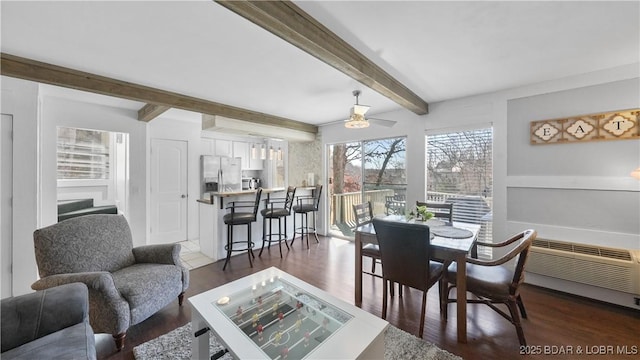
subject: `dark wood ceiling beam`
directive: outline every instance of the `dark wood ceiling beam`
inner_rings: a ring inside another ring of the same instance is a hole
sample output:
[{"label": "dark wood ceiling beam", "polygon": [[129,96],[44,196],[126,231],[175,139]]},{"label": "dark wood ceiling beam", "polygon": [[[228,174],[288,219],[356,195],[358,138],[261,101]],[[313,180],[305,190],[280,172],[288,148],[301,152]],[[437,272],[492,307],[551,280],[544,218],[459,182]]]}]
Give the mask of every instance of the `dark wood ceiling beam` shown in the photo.
[{"label": "dark wood ceiling beam", "polygon": [[154,119],[171,108],[170,106],[155,104],[147,104],[138,111],[138,120],[141,121],[148,122]]},{"label": "dark wood ceiling beam", "polygon": [[285,40],[335,68],[417,114],[422,115],[428,113],[428,104],[405,86],[338,36],[290,1],[256,1],[214,0],[219,4]]},{"label": "dark wood ceiling beam", "polygon": [[267,125],[292,129],[313,133],[319,132],[317,126],[293,120],[197,98],[110,78],[16,56],[2,52],[0,66],[0,74],[7,76],[74,89],[111,96],[163,106],[176,108],[205,114],[216,115]]}]

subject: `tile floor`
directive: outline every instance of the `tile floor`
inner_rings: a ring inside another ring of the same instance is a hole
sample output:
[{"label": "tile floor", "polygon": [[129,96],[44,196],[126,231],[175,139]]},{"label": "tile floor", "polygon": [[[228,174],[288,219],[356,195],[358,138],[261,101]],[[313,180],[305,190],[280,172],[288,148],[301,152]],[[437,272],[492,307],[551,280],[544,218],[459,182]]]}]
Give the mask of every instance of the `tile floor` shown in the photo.
[{"label": "tile floor", "polygon": [[214,262],[214,260],[206,256],[199,251],[200,249],[198,241],[184,241],[179,243],[181,246],[181,250],[180,257],[185,267],[187,267],[189,270],[197,268]]}]

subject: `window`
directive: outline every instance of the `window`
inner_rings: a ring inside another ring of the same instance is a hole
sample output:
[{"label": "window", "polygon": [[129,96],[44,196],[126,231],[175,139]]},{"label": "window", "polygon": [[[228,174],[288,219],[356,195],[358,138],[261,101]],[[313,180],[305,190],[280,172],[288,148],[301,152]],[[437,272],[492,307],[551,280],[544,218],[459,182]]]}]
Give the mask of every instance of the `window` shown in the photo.
[{"label": "window", "polygon": [[374,215],[389,213],[404,213],[404,198],[407,184],[406,171],[406,137],[401,137],[328,145],[329,173],[330,180],[328,190],[330,202],[330,235],[352,239],[355,226],[355,218],[353,214],[352,205],[370,201]]},{"label": "window", "polygon": [[[493,136],[492,127],[467,131],[456,131],[430,134],[426,136],[426,165],[427,201],[454,203],[453,220],[457,221],[478,224],[482,226],[478,237],[478,241],[492,242],[492,150]],[[478,248],[478,256],[482,258],[492,258],[491,248]]]},{"label": "window", "polygon": [[109,179],[110,165],[110,133],[101,131],[61,127],[57,127],[57,176],[58,180],[82,179],[100,179],[104,180]]},{"label": "window", "polygon": [[120,214],[128,215],[129,181],[129,134],[125,133],[66,127],[57,127],[57,201],[62,201],[82,199],[93,199],[93,206],[116,205]]},{"label": "window", "polygon": [[364,156],[364,177],[363,186],[366,196],[365,201],[371,201],[374,209],[372,213],[377,214],[383,213],[388,214],[398,213],[404,214],[406,195],[407,180],[406,171],[406,137],[396,138],[373,140],[363,142]]}]

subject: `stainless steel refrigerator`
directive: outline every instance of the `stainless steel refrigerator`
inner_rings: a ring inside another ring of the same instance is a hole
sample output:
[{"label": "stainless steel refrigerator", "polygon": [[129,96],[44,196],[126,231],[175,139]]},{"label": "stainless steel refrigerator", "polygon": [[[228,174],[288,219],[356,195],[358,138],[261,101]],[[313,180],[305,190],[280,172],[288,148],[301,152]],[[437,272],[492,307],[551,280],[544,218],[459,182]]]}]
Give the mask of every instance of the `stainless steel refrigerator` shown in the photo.
[{"label": "stainless steel refrigerator", "polygon": [[241,191],[242,187],[242,166],[240,157],[234,158],[221,156],[201,155],[201,190],[203,198],[208,198],[211,192],[232,192]]}]

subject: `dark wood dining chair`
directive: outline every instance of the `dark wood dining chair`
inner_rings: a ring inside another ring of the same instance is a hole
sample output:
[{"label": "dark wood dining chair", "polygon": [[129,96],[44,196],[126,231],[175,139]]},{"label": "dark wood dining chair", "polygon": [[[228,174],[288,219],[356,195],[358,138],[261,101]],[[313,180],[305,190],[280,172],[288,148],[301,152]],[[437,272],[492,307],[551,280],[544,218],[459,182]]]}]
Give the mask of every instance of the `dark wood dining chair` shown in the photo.
[{"label": "dark wood dining chair", "polygon": [[[525,266],[531,245],[537,234],[535,230],[530,229],[519,233],[501,243],[491,243],[479,242],[480,245],[496,248],[512,245],[512,249],[503,256],[494,260],[484,260],[472,258],[467,258],[466,271],[467,275],[466,280],[467,291],[475,295],[477,299],[467,299],[468,304],[482,303],[487,305],[510,322],[515,326],[520,344],[526,346],[526,339],[521,325],[520,316],[525,319],[527,315],[519,291],[519,287],[524,281],[524,274]],[[443,318],[447,320],[447,305],[457,300],[448,298],[449,291],[456,285],[456,264],[452,263],[448,268],[443,277],[445,291],[441,292],[441,307]],[[515,268],[504,264],[517,257]],[[496,306],[496,304],[503,304],[507,306],[509,314]]]},{"label": "dark wood dining chair", "polygon": [[387,282],[396,282],[401,286],[407,286],[423,292],[421,317],[420,321],[419,338],[423,335],[426,307],[427,292],[433,285],[439,281],[443,273],[443,264],[431,261],[431,252],[429,227],[424,225],[391,221],[378,218],[374,218],[372,222],[374,226],[379,244],[382,261],[383,285],[383,297],[382,318],[386,320],[387,310]]},{"label": "dark wood dining chair", "polygon": [[453,221],[453,203],[427,202],[416,201],[416,206],[426,206],[427,210],[435,215],[432,218],[447,221],[450,225]]},{"label": "dark wood dining chair", "polygon": [[[448,225],[452,225],[453,221],[453,203],[435,202],[426,202],[416,201],[416,206],[426,206],[427,210],[435,215],[432,218],[445,221]],[[435,258],[432,260],[444,263],[448,266],[444,259]],[[476,249],[475,244],[473,249]],[[442,289],[443,284],[440,284]]]},{"label": "dark wood dining chair", "polygon": [[[373,219],[372,207],[370,201],[362,204],[356,204],[352,205],[354,215],[355,219],[355,225],[356,229],[360,226],[370,223]],[[362,249],[362,255],[371,258],[372,260],[371,272],[362,271],[363,273],[378,277],[382,276],[375,274],[376,263],[380,261],[380,253],[379,246],[374,244],[365,244]]]}]

